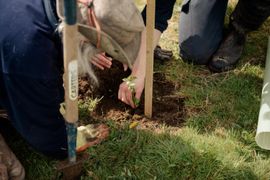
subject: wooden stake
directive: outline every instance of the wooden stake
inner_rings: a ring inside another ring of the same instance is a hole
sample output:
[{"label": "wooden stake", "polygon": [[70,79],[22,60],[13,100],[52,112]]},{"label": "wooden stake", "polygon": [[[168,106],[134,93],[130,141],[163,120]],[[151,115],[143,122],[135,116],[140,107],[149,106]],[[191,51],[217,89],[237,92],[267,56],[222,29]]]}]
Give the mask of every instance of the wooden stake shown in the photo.
[{"label": "wooden stake", "polygon": [[154,59],[154,55],[153,51],[154,49],[153,45],[154,37],[155,17],[155,0],[147,0],[147,5],[146,24],[146,70],[145,89],[145,115],[150,118],[152,117],[152,105],[153,87],[153,71]]}]

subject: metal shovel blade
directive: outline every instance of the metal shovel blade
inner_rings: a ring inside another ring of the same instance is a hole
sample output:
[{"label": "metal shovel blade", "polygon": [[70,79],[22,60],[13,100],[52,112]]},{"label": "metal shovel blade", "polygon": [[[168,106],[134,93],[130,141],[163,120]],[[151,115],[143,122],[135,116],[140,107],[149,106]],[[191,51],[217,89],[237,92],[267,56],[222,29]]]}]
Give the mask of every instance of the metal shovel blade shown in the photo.
[{"label": "metal shovel blade", "polygon": [[[88,158],[89,157],[86,153],[82,153],[77,156],[77,158],[76,162],[72,163],[71,163],[67,160],[59,162],[56,166],[57,174],[57,176],[55,177],[61,177],[61,179],[66,180],[75,180],[80,179],[81,174],[82,172],[82,168],[84,163]],[[55,178],[58,179],[60,179],[59,178]]]}]

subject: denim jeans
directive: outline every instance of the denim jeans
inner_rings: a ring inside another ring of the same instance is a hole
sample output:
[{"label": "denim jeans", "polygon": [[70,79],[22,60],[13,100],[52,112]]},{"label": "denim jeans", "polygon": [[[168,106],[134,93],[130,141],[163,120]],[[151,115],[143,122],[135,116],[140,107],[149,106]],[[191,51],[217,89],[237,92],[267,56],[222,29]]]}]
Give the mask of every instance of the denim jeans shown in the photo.
[{"label": "denim jeans", "polygon": [[[184,0],[182,4],[182,9],[180,13],[179,28],[179,40],[180,54],[182,58],[186,61],[191,62],[195,64],[207,64],[210,59],[217,49],[218,49],[223,37],[224,22],[225,14],[227,7],[228,0]],[[244,28],[246,32],[258,29],[260,26],[267,18],[270,14],[270,0],[240,0],[231,16],[231,21],[237,22],[238,27]]]}]

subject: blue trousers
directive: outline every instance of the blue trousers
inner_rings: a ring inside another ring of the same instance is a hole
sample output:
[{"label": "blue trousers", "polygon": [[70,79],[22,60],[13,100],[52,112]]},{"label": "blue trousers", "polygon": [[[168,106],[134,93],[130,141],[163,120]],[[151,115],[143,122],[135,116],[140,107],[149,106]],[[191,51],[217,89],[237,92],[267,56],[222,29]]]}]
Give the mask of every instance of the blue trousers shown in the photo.
[{"label": "blue trousers", "polygon": [[226,11],[228,0],[184,0],[180,14],[179,31],[179,38],[180,54],[184,60],[186,60],[195,64],[206,64],[212,55],[217,49],[222,39],[223,30],[225,13]]},{"label": "blue trousers", "polygon": [[[195,64],[207,64],[211,57],[218,48],[223,38],[223,31],[225,14],[227,7],[228,0],[184,0],[182,4],[182,9],[180,13],[179,28],[179,40],[180,54],[183,59],[189,62],[193,62]],[[267,18],[270,14],[270,0],[239,0],[239,1],[234,11],[231,16],[231,20],[246,31],[256,30]]]},{"label": "blue trousers", "polygon": [[59,111],[59,104],[63,101],[64,93],[62,77],[63,71],[62,45],[59,37],[55,35],[54,30],[47,18],[42,0],[29,0],[25,1],[17,0],[9,0],[8,2],[0,1],[0,26],[1,30],[0,37],[0,103],[8,112],[12,124],[16,129],[26,140],[31,145],[39,151],[45,154],[61,158],[66,156],[67,139],[64,119]]}]

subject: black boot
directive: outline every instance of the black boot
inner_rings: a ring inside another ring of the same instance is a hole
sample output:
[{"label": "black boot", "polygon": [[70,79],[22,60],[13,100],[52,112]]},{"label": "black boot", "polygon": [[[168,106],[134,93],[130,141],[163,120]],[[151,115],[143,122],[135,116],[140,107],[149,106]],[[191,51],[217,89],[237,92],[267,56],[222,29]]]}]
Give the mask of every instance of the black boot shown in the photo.
[{"label": "black boot", "polygon": [[234,68],[235,64],[238,62],[243,50],[246,38],[246,34],[251,31],[258,29],[261,25],[268,17],[270,14],[270,0],[239,0],[237,5],[234,11],[231,16],[230,23],[230,29],[229,33],[221,44],[219,48],[213,57],[209,64],[209,69],[215,72],[221,72],[229,70]]},{"label": "black boot", "polygon": [[158,44],[154,50],[154,58],[160,61],[161,64],[164,64],[164,62],[171,60],[173,56],[173,52],[170,50],[168,50],[162,49]]},{"label": "black boot", "polygon": [[246,39],[246,34],[248,33],[236,25],[230,25],[229,31],[216,53],[213,56],[209,63],[209,69],[214,72],[222,72],[227,71],[233,69],[239,60],[242,54],[244,47],[244,46]]}]

